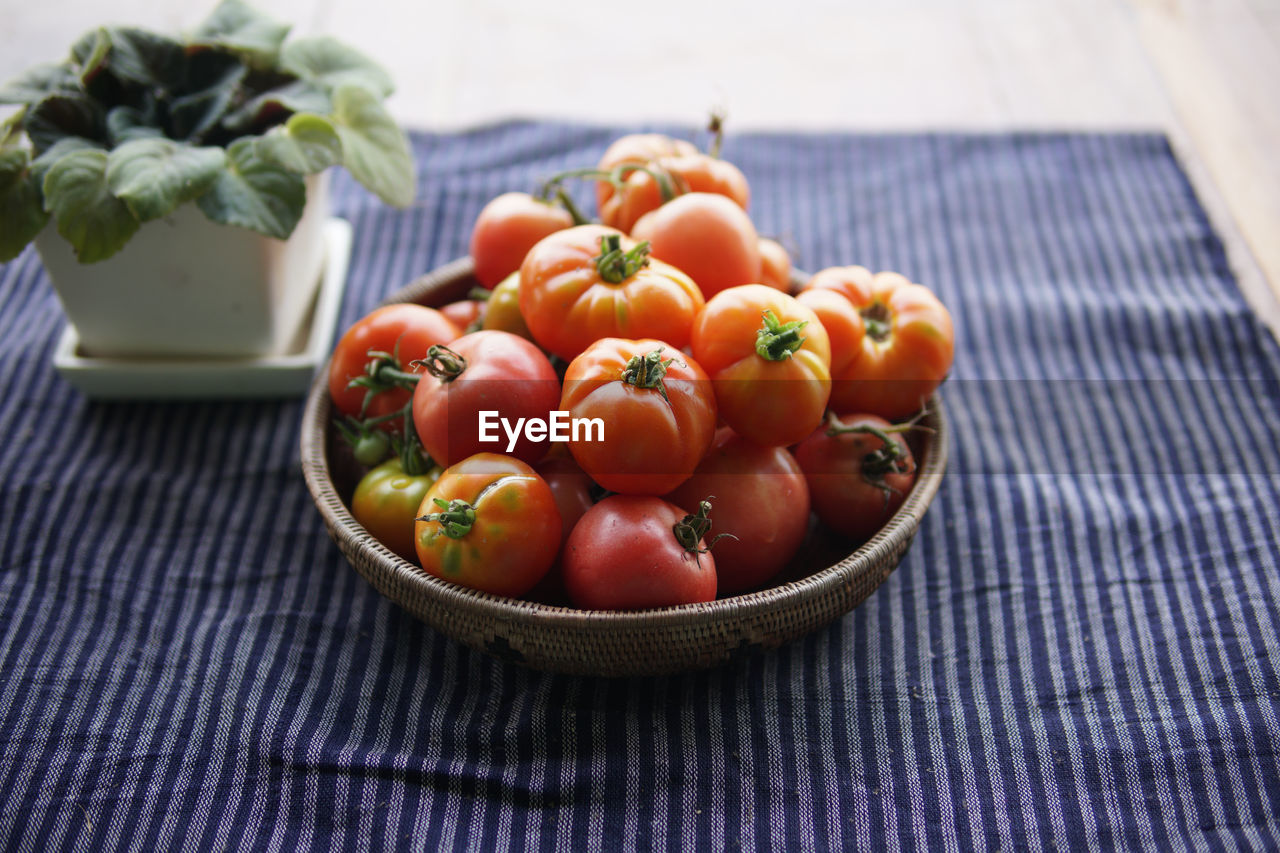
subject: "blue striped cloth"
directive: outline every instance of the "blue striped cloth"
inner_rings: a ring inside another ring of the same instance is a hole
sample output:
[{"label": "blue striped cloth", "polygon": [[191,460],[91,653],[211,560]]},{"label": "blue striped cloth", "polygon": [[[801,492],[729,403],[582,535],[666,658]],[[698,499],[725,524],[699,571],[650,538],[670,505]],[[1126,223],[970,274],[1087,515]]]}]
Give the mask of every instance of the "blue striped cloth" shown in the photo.
[{"label": "blue striped cloth", "polygon": [[[13,850],[398,849],[430,850],[617,849],[1256,849],[1280,847],[1280,690],[1275,663],[1280,655],[1280,350],[1244,304],[1207,219],[1162,135],[810,135],[733,136],[724,151],[751,179],[756,224],[792,244],[803,269],[854,262],[903,272],[937,289],[957,318],[957,366],[945,394],[954,429],[951,468],[913,548],[895,574],[854,613],[792,645],[704,673],[655,680],[593,680],[537,674],[469,651],[439,636],[376,594],[338,554],[310,501],[296,460],[301,403],[91,404],[55,377],[49,362],[64,319],[32,252],[0,270],[0,847]],[[519,122],[457,135],[416,136],[421,201],[406,213],[383,208],[342,174],[335,184],[338,212],[356,227],[344,327],[418,274],[464,253],[470,222],[486,199],[563,168],[593,163],[619,129]]]}]

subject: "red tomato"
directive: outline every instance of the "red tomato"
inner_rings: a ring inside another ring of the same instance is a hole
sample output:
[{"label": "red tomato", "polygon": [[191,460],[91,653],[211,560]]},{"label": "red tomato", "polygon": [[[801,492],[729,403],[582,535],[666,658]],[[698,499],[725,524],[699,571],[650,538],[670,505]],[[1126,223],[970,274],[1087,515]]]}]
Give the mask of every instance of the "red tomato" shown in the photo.
[{"label": "red tomato", "polygon": [[[603,155],[597,167],[600,171],[611,172],[621,165],[645,166],[660,157],[697,154],[698,150],[693,143],[654,133],[638,133],[623,136],[613,142]],[[610,201],[616,191],[612,181],[598,181],[597,186],[597,209],[602,211],[610,206]]]},{"label": "red tomato", "polygon": [[603,423],[603,440],[589,440],[585,433],[568,443],[575,460],[592,479],[608,490],[629,494],[661,495],[675,488],[692,474],[714,436],[716,413],[714,393],[705,371],[692,359],[662,341],[607,338],[594,343],[567,367],[560,406],[571,418],[598,419]]},{"label": "red tomato", "polygon": [[668,501],[688,510],[696,510],[701,500],[708,499],[714,504],[714,532],[732,534],[715,545],[720,595],[736,593],[759,587],[777,574],[797,552],[807,532],[810,508],[809,490],[799,465],[785,447],[763,447],[747,441],[726,428],[718,430],[712,446],[690,479],[665,497]]},{"label": "red tomato", "polygon": [[351,511],[356,520],[372,535],[393,552],[411,562],[416,559],[414,530],[416,515],[424,497],[442,471],[438,466],[419,476],[406,473],[401,459],[397,456],[370,470],[358,483],[351,501]]},{"label": "red tomato", "polygon": [[492,289],[505,277],[519,268],[527,251],[543,237],[571,226],[574,222],[569,212],[551,203],[541,201],[526,193],[510,192],[495,197],[482,209],[473,227],[469,252],[475,266],[475,277],[483,286]]},{"label": "red tomato", "polygon": [[828,289],[847,299],[864,320],[865,334],[845,369],[834,373],[830,407],[839,413],[868,412],[892,419],[904,418],[922,409],[929,396],[942,384],[951,366],[954,353],[954,333],[950,313],[931,291],[895,272],[872,273],[862,266],[822,269],[805,286],[805,290]]},{"label": "red tomato", "polygon": [[711,377],[719,412],[724,421],[744,438],[764,446],[791,445],[809,435],[823,420],[830,389],[830,346],[828,336],[814,313],[790,296],[758,283],[724,290],[709,301],[695,324],[692,342],[693,357]]},{"label": "red tomato", "polygon": [[699,287],[705,299],[731,287],[757,282],[761,279],[762,268],[758,236],[750,218],[742,208],[725,196],[709,193],[696,192],[680,196],[641,217],[631,231],[633,239],[650,242],[653,256],[673,265],[690,276]]},{"label": "red tomato", "polygon": [[547,458],[534,467],[551,489],[561,516],[563,525],[562,540],[567,540],[574,526],[595,502],[591,493],[593,482],[570,455],[556,455]]},{"label": "red tomato", "polygon": [[899,508],[915,481],[916,467],[908,444],[888,421],[873,415],[855,415],[843,418],[834,417],[796,447],[795,456],[807,480],[814,509],[820,520],[833,530],[851,539],[864,540],[874,535]]},{"label": "red tomato", "polygon": [[792,288],[791,279],[792,262],[789,253],[778,241],[768,238],[761,238],[758,243],[758,249],[761,257],[762,267],[760,282],[776,289],[790,293]]},{"label": "red tomato", "polygon": [[[518,421],[538,418],[547,423],[560,398],[560,386],[555,371],[544,354],[534,344],[508,332],[479,331],[454,340],[446,349],[434,348],[426,354],[424,372],[413,395],[413,420],[424,449],[435,461],[447,466],[480,452],[501,452],[532,463],[544,456],[550,445],[547,435],[540,441],[531,440]],[[510,450],[508,437],[499,419],[505,419],[515,429],[520,429],[519,437]],[[490,412],[488,434],[497,440],[481,441],[481,412]]]},{"label": "red tomato", "polygon": [[[379,307],[351,326],[340,339],[330,361],[328,379],[330,394],[337,412],[359,417],[367,394],[365,387],[350,387],[351,380],[363,376],[370,361],[369,351],[382,352],[398,356],[391,367],[407,373],[409,363],[424,356],[431,345],[446,344],[459,336],[460,330],[439,311],[416,304],[402,303]],[[369,417],[385,416],[402,409],[409,401],[413,393],[411,387],[391,387],[375,394],[364,414]],[[381,424],[390,431],[399,431],[401,420],[393,419]]]},{"label": "red tomato", "polygon": [[714,193],[728,197],[745,211],[749,208],[750,194],[749,186],[743,173],[730,162],[699,152],[681,155],[660,157],[646,165],[646,171],[637,170],[630,173],[622,182],[622,187],[599,207],[600,220],[606,225],[630,232],[639,218],[666,202],[660,180],[665,180],[674,196],[694,192]]},{"label": "red tomato", "polygon": [[486,304],[484,301],[473,299],[466,299],[444,305],[439,310],[464,333],[477,330],[483,317]]},{"label": "red tomato", "polygon": [[415,525],[415,545],[422,568],[436,577],[486,592],[515,597],[526,594],[544,576],[556,557],[561,538],[561,521],[551,490],[529,465],[510,457],[482,452],[446,469],[423,499]]},{"label": "red tomato", "polygon": [[520,270],[520,310],[537,344],[566,360],[573,359],[595,341],[605,337],[656,338],[679,350],[688,343],[694,319],[705,302],[696,284],[681,271],[661,261],[649,258],[642,247],[612,228],[586,224],[548,236],[530,250]]},{"label": "red tomato", "polygon": [[[847,375],[862,352],[862,345],[865,334],[865,324],[862,316],[847,298],[833,290],[822,288],[802,290],[796,297],[799,302],[815,313],[829,337],[831,346],[831,377]],[[827,404],[831,409],[836,407],[832,400]],[[835,395],[835,381],[833,377],[833,400]]]},{"label": "red tomato", "polygon": [[[570,536],[562,558],[565,585],[574,604],[585,609],[644,609],[711,601],[716,597],[717,585],[715,563],[695,525],[690,524],[685,511],[657,497],[615,495],[602,500],[584,515]],[[683,524],[687,532],[678,535],[676,527]]]}]

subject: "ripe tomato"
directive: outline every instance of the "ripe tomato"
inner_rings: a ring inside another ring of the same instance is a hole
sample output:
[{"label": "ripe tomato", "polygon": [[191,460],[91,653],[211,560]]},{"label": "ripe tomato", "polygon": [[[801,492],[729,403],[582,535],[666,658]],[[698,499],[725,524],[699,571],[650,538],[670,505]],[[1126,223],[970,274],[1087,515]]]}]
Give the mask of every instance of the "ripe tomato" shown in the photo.
[{"label": "ripe tomato", "polygon": [[520,275],[517,270],[505,278],[493,289],[488,300],[482,324],[482,329],[509,332],[532,342],[532,336],[520,310]]},{"label": "ripe tomato", "polygon": [[705,302],[696,284],[680,270],[647,256],[645,249],[616,230],[596,225],[583,225],[557,233],[542,240],[530,250],[520,270],[520,309],[538,345],[568,361],[574,358],[596,340],[607,337],[656,338],[679,350],[688,343],[693,320]]},{"label": "ripe tomato", "polygon": [[716,597],[717,581],[715,560],[706,549],[701,522],[691,521],[685,511],[657,497],[614,495],[604,499],[585,514],[569,537],[562,560],[565,585],[572,601],[579,607],[590,609],[643,609],[711,601]]},{"label": "ripe tomato", "polygon": [[843,418],[834,417],[797,446],[795,456],[807,480],[814,509],[820,520],[833,530],[851,539],[866,540],[876,533],[899,508],[914,483],[916,468],[911,451],[896,426],[875,415],[855,415]]},{"label": "ripe tomato", "polygon": [[441,468],[437,466],[422,474],[413,475],[406,472],[401,458],[396,456],[367,472],[357,485],[351,501],[351,511],[356,520],[372,535],[395,553],[412,563],[416,558],[414,530],[419,508],[425,495],[441,473]]},{"label": "ripe tomato", "polygon": [[545,236],[571,226],[574,220],[568,211],[551,203],[539,200],[526,193],[508,192],[493,199],[482,209],[472,229],[469,252],[475,267],[475,276],[483,286],[491,289],[509,274],[518,269],[528,249]]},{"label": "ripe tomato", "polygon": [[852,369],[853,363],[861,356],[865,327],[863,317],[847,298],[829,288],[803,289],[796,297],[798,301],[816,314],[830,340],[831,348],[831,375],[833,379],[832,401],[828,403],[829,408],[835,408],[835,377],[847,375]]},{"label": "ripe tomato", "polygon": [[464,333],[478,330],[483,318],[486,302],[478,299],[465,299],[444,305],[439,310]]},{"label": "ripe tomato", "polygon": [[792,264],[790,256],[786,249],[777,241],[770,238],[761,238],[758,243],[758,248],[761,258],[762,265],[760,283],[788,293],[791,291],[791,276]]},{"label": "ripe tomato", "polygon": [[[460,337],[446,348],[434,347],[424,356],[425,368],[413,396],[413,420],[424,449],[435,461],[447,466],[480,452],[500,451],[532,463],[544,456],[550,445],[547,441],[531,441],[523,429],[513,449],[508,450],[508,439],[497,418],[505,419],[518,430],[518,419],[538,418],[547,422],[560,397],[560,386],[557,375],[545,355],[534,344],[508,332],[481,331]],[[497,435],[497,441],[481,441],[480,412],[496,412],[490,435]]]},{"label": "ripe tomato", "polygon": [[563,526],[562,541],[567,539],[576,524],[595,502],[592,495],[593,482],[571,456],[566,454],[549,456],[536,465],[535,469],[551,489],[561,516]]},{"label": "ripe tomato", "polygon": [[424,497],[415,524],[415,545],[422,568],[436,577],[495,594],[517,597],[527,593],[546,573],[556,556],[561,540],[561,520],[551,490],[530,466],[514,458],[482,452],[446,469]]},{"label": "ripe tomato", "polygon": [[[698,150],[694,143],[655,133],[637,133],[623,136],[614,141],[607,149],[597,165],[598,171],[613,172],[617,167],[625,165],[644,166],[660,157],[697,154]],[[604,211],[617,191],[611,181],[603,180],[597,183],[597,210]]]},{"label": "ripe tomato", "polygon": [[764,446],[791,445],[809,435],[822,421],[830,390],[830,346],[828,336],[814,313],[790,296],[758,283],[724,290],[709,301],[695,324],[692,342],[693,356],[711,377],[721,418],[741,436]]},{"label": "ripe tomato", "polygon": [[730,287],[758,282],[762,272],[758,235],[750,218],[743,209],[725,196],[710,193],[694,192],[680,196],[641,217],[631,231],[633,239],[650,242],[652,255],[675,266],[692,278],[706,299]]},{"label": "ripe tomato", "polygon": [[603,424],[603,440],[583,435],[568,444],[574,458],[593,480],[608,490],[629,494],[661,495],[675,488],[692,474],[715,434],[716,400],[707,375],[696,362],[662,341],[606,338],[595,343],[568,365],[559,408],[568,411],[571,418],[600,419]]},{"label": "ripe tomato", "polygon": [[[460,335],[460,330],[439,311],[416,304],[402,303],[377,308],[351,326],[340,339],[330,360],[328,380],[330,394],[337,412],[348,415],[373,417],[388,416],[404,407],[412,396],[412,383],[388,383],[389,387],[374,394],[365,410],[366,387],[350,385],[351,381],[366,375],[371,351],[387,353],[396,357],[390,368],[407,373],[409,363],[424,356],[432,345],[449,343]],[[398,431],[402,422],[393,418],[381,424],[390,431]]]},{"label": "ripe tomato", "polygon": [[803,471],[785,447],[764,447],[749,442],[725,427],[717,431],[713,445],[690,478],[665,499],[687,510],[697,508],[701,500],[713,496],[716,533],[733,534],[716,545],[717,571],[720,595],[736,593],[759,587],[778,573],[796,553],[806,535],[811,501]]},{"label": "ripe tomato", "polygon": [[632,171],[621,183],[621,187],[598,209],[602,223],[629,233],[641,216],[656,209],[669,199],[665,196],[660,181],[665,180],[674,196],[697,191],[727,196],[745,211],[749,208],[750,192],[748,183],[742,172],[731,162],[700,153],[661,157],[647,164],[644,170]]},{"label": "ripe tomato", "polygon": [[805,286],[805,290],[828,289],[846,298],[862,317],[866,331],[845,369],[833,375],[831,406],[838,413],[867,412],[891,419],[903,418],[921,409],[929,397],[944,380],[952,364],[954,352],[954,331],[949,311],[929,289],[893,272],[872,273],[861,266],[822,269]]}]

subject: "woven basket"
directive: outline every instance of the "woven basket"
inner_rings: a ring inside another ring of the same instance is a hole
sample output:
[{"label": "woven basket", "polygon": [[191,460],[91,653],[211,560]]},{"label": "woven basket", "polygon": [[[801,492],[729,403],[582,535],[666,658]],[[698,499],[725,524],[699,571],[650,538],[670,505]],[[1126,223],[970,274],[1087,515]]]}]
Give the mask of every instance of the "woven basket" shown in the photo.
[{"label": "woven basket", "polygon": [[[905,554],[945,472],[948,439],[941,404],[935,396],[924,423],[932,432],[917,431],[913,446],[919,466],[916,483],[899,510],[871,540],[852,552],[814,525],[798,558],[783,572],[777,586],[708,603],[630,612],[584,611],[511,599],[466,589],[434,577],[389,551],[355,520],[343,498],[351,494],[361,472],[332,429],[326,365],[318,374],[309,393],[302,426],[301,457],[307,485],[333,539],[352,565],[384,595],[442,633],[476,649],[539,669],[576,674],[614,676],[665,674],[709,667],[757,649],[775,647],[824,625],[854,608],[880,585]],[[415,302],[436,306],[463,298],[475,284],[469,259],[447,264],[387,298],[386,302]]]}]

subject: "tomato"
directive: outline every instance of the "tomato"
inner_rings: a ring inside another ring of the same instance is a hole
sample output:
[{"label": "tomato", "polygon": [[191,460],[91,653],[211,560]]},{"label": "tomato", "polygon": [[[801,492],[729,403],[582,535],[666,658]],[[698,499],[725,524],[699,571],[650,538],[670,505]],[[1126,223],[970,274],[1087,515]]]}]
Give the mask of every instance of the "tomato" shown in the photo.
[{"label": "tomato", "polygon": [[777,574],[797,552],[807,532],[810,509],[809,490],[801,468],[786,447],[763,447],[745,440],[726,427],[717,431],[712,447],[689,479],[665,499],[687,510],[696,509],[703,498],[710,498],[715,508],[715,532],[733,534],[716,545],[717,571],[720,595],[736,593],[759,587]]},{"label": "tomato", "polygon": [[716,412],[715,396],[705,371],[692,359],[662,341],[607,338],[594,343],[567,367],[560,407],[573,419],[601,419],[604,438],[584,432],[567,443],[574,458],[592,479],[605,488],[619,493],[661,495],[675,488],[692,474],[714,436]]},{"label": "tomato", "polygon": [[616,495],[604,499],[585,514],[569,537],[562,559],[565,585],[574,604],[586,609],[643,609],[712,601],[717,591],[716,563],[703,541],[703,525],[676,506],[656,497]]},{"label": "tomato", "polygon": [[357,485],[350,504],[352,515],[372,535],[395,553],[411,562],[416,559],[415,536],[415,518],[424,497],[441,473],[441,469],[437,466],[422,474],[407,474],[399,456],[390,459],[366,473]]},{"label": "tomato", "polygon": [[[643,166],[661,157],[668,156],[690,155],[698,153],[697,147],[690,142],[655,133],[635,133],[620,137],[611,144],[602,156],[596,168],[603,172],[613,172],[617,167],[626,165]],[[616,191],[614,184],[607,180],[601,180],[596,185],[597,209],[601,211],[611,207],[611,201]]]},{"label": "tomato", "polygon": [[730,162],[700,153],[665,156],[646,164],[646,171],[634,170],[623,180],[621,188],[599,207],[600,220],[607,225],[629,233],[641,216],[659,207],[668,199],[664,197],[661,181],[665,180],[673,196],[693,192],[713,193],[728,197],[745,211],[749,208],[750,192],[748,183],[742,172]]},{"label": "tomato", "polygon": [[561,516],[563,527],[561,540],[567,540],[574,526],[595,503],[592,493],[593,482],[570,455],[556,455],[548,457],[536,465],[535,469],[551,489]]},{"label": "tomato", "polygon": [[482,209],[472,229],[469,253],[474,263],[476,279],[484,286],[491,289],[508,275],[519,268],[526,252],[543,237],[573,225],[572,215],[566,210],[551,203],[539,200],[526,193],[508,192],[493,199]]},{"label": "tomato", "polygon": [[[861,354],[865,328],[863,317],[847,298],[829,288],[803,289],[796,297],[799,302],[814,312],[828,335],[831,346],[831,375],[833,379],[833,400],[835,396],[835,377],[846,375],[852,370],[853,363]],[[834,403],[830,400],[827,406],[834,408]]]},{"label": "tomato", "polygon": [[574,358],[596,340],[607,337],[656,338],[679,350],[688,343],[694,319],[705,302],[696,284],[683,272],[661,261],[647,257],[645,249],[616,230],[596,225],[578,226],[547,237],[530,250],[520,270],[520,309],[538,345],[568,361]]},{"label": "tomato", "polygon": [[446,304],[439,309],[454,325],[464,333],[478,330],[482,321],[486,305],[485,301],[474,299],[467,299]]},{"label": "tomato", "polygon": [[[371,417],[388,416],[404,407],[412,396],[412,383],[387,382],[388,388],[375,392],[365,410],[366,387],[350,386],[351,381],[366,375],[371,351],[395,355],[394,362],[386,365],[406,373],[409,363],[424,356],[432,345],[448,343],[459,336],[460,330],[438,310],[415,304],[401,303],[377,308],[351,326],[341,337],[330,360],[328,379],[329,390],[336,410],[342,414]],[[401,425],[400,419],[393,418],[381,424],[390,431],[398,431]]]},{"label": "tomato", "polygon": [[529,465],[514,458],[482,452],[446,469],[423,498],[415,525],[415,545],[422,568],[436,577],[490,593],[518,597],[528,592],[546,573],[556,557],[561,538],[561,520],[551,490]]},{"label": "tomato", "polygon": [[758,243],[758,250],[760,254],[762,264],[760,282],[776,289],[789,293],[792,287],[791,280],[792,261],[789,254],[779,241],[768,238],[761,238]]},{"label": "tomato", "polygon": [[520,310],[520,275],[517,270],[505,278],[493,289],[488,300],[482,324],[483,329],[509,332],[532,342],[533,338]]},{"label": "tomato", "polygon": [[847,299],[862,317],[866,331],[847,368],[834,373],[830,407],[840,413],[861,412],[877,414],[892,420],[905,417],[922,409],[928,398],[945,379],[954,358],[954,334],[952,320],[947,309],[929,289],[893,272],[872,273],[862,266],[822,269],[805,286],[806,290],[828,289]]},{"label": "tomato", "polygon": [[[513,448],[499,419],[506,419],[513,429],[521,429],[518,421],[537,418],[547,423],[560,398],[560,386],[557,375],[545,355],[534,344],[508,332],[480,331],[458,338],[446,348],[433,348],[426,354],[424,370],[412,398],[413,420],[424,449],[435,461],[448,466],[479,452],[500,451],[531,463],[543,457],[550,446],[547,440],[533,441],[522,428]],[[481,412],[493,426],[486,432],[496,440],[481,441]]]},{"label": "tomato", "polygon": [[675,266],[692,278],[706,299],[729,287],[758,282],[761,278],[762,266],[757,232],[747,213],[730,199],[713,193],[694,192],[680,196],[641,217],[631,231],[633,239],[650,242],[653,256]]},{"label": "tomato", "polygon": [[910,448],[900,434],[902,429],[875,415],[856,415],[843,418],[834,417],[797,446],[795,456],[807,480],[814,509],[820,520],[831,529],[851,539],[864,540],[874,535],[899,508],[915,481],[916,467]]},{"label": "tomato", "polygon": [[727,289],[709,300],[694,327],[692,346],[694,358],[711,378],[720,415],[727,424],[746,439],[765,446],[790,445],[808,436],[822,421],[830,390],[830,346],[828,336],[815,314],[792,297],[759,283]]}]

